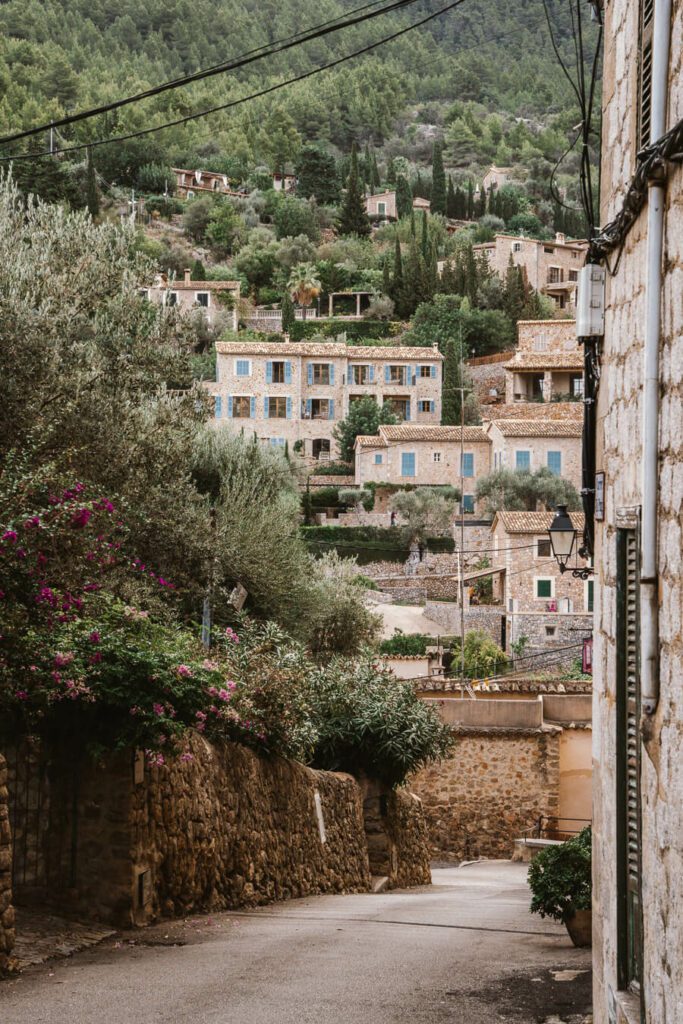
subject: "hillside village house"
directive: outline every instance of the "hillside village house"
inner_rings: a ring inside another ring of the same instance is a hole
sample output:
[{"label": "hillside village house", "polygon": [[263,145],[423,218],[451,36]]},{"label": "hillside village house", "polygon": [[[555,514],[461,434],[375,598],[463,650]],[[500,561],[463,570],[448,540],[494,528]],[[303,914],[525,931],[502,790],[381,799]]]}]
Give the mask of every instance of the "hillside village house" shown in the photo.
[{"label": "hillside village house", "polygon": [[360,436],[356,439],[355,454],[355,481],[358,486],[369,482],[399,484],[460,486],[462,457],[462,473],[464,481],[463,502],[464,511],[470,513],[476,512],[475,492],[477,480],[489,472],[491,443],[482,426],[468,426],[464,428],[461,452],[461,428],[453,426],[407,424],[379,427],[379,436]]},{"label": "hillside village house", "polygon": [[492,185],[495,189],[499,189],[508,183],[511,179],[512,169],[508,167],[498,167],[492,165],[483,177],[482,186],[484,190],[488,193]]},{"label": "hillside village house", "polygon": [[401,421],[438,424],[441,416],[441,389],[443,357],[435,346],[430,348],[349,346],[339,343],[303,343],[217,342],[217,381],[206,386],[214,397],[216,425],[253,432],[265,442],[275,445],[300,443],[301,454],[315,459],[328,459],[337,455],[333,433],[335,425],[347,415],[351,402],[368,395],[380,404],[388,402]]},{"label": "hillside village house", "polygon": [[518,325],[518,346],[513,358],[504,365],[505,375],[505,403],[510,404],[517,402],[548,402],[560,400],[579,401],[583,398],[583,352],[576,340],[576,325],[574,320],[554,320],[550,321],[521,321]]},{"label": "hillside village house", "polygon": [[[604,506],[598,502],[595,527],[596,605],[594,664],[594,776],[593,947],[595,1024],[676,1024],[683,1019],[683,525],[681,514],[683,495],[683,168],[679,133],[669,161],[661,158],[657,175],[644,173],[642,199],[629,195],[633,219],[603,247],[599,237],[595,257],[608,260],[612,273],[606,273],[604,336],[599,344],[600,378],[597,399],[596,470],[604,475]],[[601,226],[612,224],[622,211],[628,188],[638,166],[637,154],[682,124],[683,114],[683,0],[639,4],[613,0],[604,6],[605,30]]]},{"label": "hillside village house", "polygon": [[[366,212],[370,217],[377,218],[385,218],[389,220],[397,220],[398,216],[395,190],[389,190],[379,193],[366,196],[365,200]],[[412,205],[414,210],[420,211],[430,212],[430,201],[421,197],[414,197]]]},{"label": "hillside village house", "polygon": [[[492,566],[502,569],[499,596],[503,600],[506,618],[505,633],[507,651],[512,645],[527,637],[526,654],[573,645],[575,650],[568,652],[569,658],[580,657],[583,639],[591,634],[594,597],[593,580],[584,581],[573,578],[570,572],[562,574],[552,552],[548,532],[554,512],[497,512],[491,527]],[[583,513],[572,512],[571,516],[576,529],[583,530]]]},{"label": "hillside village house", "polygon": [[[176,191],[179,196],[190,199],[199,194],[211,193],[238,197],[244,196],[245,192],[240,192],[231,188],[229,178],[226,174],[203,170],[191,170],[179,168],[172,168],[175,179]],[[273,189],[279,191],[291,192],[296,188],[297,180],[295,175],[291,173],[274,173],[272,177]]]},{"label": "hillside village house", "polygon": [[515,264],[524,268],[530,286],[553,299],[558,311],[574,313],[574,301],[578,272],[583,265],[587,246],[586,242],[568,242],[563,234],[558,232],[554,240],[546,241],[520,236],[497,234],[494,241],[478,244],[473,247],[476,253],[486,256],[490,269],[504,278],[511,256]]},{"label": "hillside village house", "polygon": [[571,482],[579,492],[582,486],[582,470],[581,453],[582,423],[578,420],[556,420],[548,419],[530,420],[502,419],[489,422],[487,426],[487,435],[491,443],[491,471],[502,469],[535,471],[543,467]]},{"label": "hillside village house", "polygon": [[169,280],[164,274],[158,277],[153,287],[146,289],[140,289],[140,294],[149,301],[156,302],[169,306],[178,306],[186,313],[194,309],[201,310],[209,324],[234,331],[238,328],[237,304],[240,298],[240,281],[197,281],[191,279],[191,271],[186,269],[182,280]]}]

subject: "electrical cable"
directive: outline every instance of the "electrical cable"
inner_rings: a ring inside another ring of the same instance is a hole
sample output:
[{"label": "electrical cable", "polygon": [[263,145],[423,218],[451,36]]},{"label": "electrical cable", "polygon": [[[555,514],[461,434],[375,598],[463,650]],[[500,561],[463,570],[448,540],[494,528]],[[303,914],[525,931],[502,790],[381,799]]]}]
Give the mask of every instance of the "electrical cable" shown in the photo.
[{"label": "electrical cable", "polygon": [[139,101],[230,71],[237,70],[265,57],[274,55],[323,37],[332,33],[373,19],[385,13],[391,13],[411,5],[418,0],[394,0],[387,6],[373,12],[362,14],[385,0],[372,0],[372,2],[356,8],[343,21],[341,15],[308,29],[249,51],[233,59],[167,82],[124,98],[57,119],[53,121],[0,138],[0,145],[16,141],[60,127],[86,120]]},{"label": "electrical cable", "polygon": [[79,151],[142,137],[172,127],[176,127],[220,111],[230,109],[274,92],[289,85],[297,83],[371,51],[406,34],[463,4],[466,0],[452,0],[452,2],[439,10],[428,15],[413,24],[326,64],[243,97],[199,111],[160,125],[104,139],[100,139],[52,151],[34,151],[22,154],[20,153],[0,158],[0,164],[16,160],[25,160]]}]

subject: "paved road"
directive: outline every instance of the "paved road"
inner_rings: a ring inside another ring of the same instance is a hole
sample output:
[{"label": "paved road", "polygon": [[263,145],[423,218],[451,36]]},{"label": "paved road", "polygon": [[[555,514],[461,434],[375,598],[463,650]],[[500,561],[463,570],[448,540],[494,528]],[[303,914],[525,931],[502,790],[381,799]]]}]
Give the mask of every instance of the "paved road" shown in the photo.
[{"label": "paved road", "polygon": [[382,615],[383,619],[382,637],[391,637],[397,628],[406,633],[422,633],[432,636],[443,635],[445,631],[442,626],[432,620],[425,617],[421,606],[407,606],[378,603],[370,606],[372,610]]},{"label": "paved road", "polygon": [[435,871],[433,887],[379,895],[327,896],[289,902],[249,912],[223,913],[121,935],[66,961],[55,961],[29,970],[18,979],[0,984],[0,1021],[4,1024],[499,1024],[504,1021],[528,1024],[559,1014],[553,1020],[581,1021],[589,1006],[589,952],[572,948],[562,928],[529,916],[524,866],[503,862],[489,862]]}]

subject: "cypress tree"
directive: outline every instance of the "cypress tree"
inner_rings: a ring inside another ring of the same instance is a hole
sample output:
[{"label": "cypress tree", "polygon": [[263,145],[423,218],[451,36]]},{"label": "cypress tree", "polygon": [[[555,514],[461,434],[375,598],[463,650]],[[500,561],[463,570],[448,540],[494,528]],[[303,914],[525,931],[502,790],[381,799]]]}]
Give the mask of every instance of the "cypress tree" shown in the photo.
[{"label": "cypress tree", "polygon": [[428,229],[427,214],[425,210],[422,213],[421,242],[421,253],[423,260],[427,261],[429,257],[429,240]]},{"label": "cypress tree", "polygon": [[366,141],[364,149],[364,153],[361,167],[364,184],[369,185],[372,189],[372,166],[369,145]]},{"label": "cypress tree", "polygon": [[455,198],[456,218],[463,220],[467,218],[467,197],[465,192],[458,186],[455,190]]},{"label": "cypress tree", "polygon": [[282,322],[282,332],[290,334],[295,321],[295,308],[289,292],[285,291],[282,296],[281,304]]},{"label": "cypress tree", "polygon": [[191,269],[191,279],[195,281],[206,281],[206,271],[201,260],[195,260]]},{"label": "cypress tree", "polygon": [[482,185],[482,187],[479,192],[475,210],[475,214],[477,218],[483,217],[486,213],[486,192]]},{"label": "cypress tree", "polygon": [[388,257],[385,255],[382,266],[382,292],[385,296],[390,297],[392,292],[391,276]]},{"label": "cypress tree", "polygon": [[511,252],[504,281],[503,298],[503,310],[514,324],[521,318],[526,299],[524,280],[521,268],[516,266]]},{"label": "cypress tree", "polygon": [[372,182],[371,180],[373,190],[380,187],[381,181],[377,161],[376,155],[373,148],[372,155]]},{"label": "cypress tree", "polygon": [[466,220],[474,220],[474,190],[472,181],[470,179],[468,182],[466,205]]},{"label": "cypress tree", "polygon": [[394,272],[391,292],[391,296],[394,301],[397,314],[404,317],[404,289],[402,257],[400,241],[397,234],[395,241]]},{"label": "cypress tree", "polygon": [[397,180],[396,176],[396,172],[394,158],[392,157],[388,162],[387,166],[386,175],[386,180],[389,185],[395,185]]},{"label": "cypress tree", "polygon": [[399,174],[396,178],[396,198],[397,214],[399,218],[407,217],[411,212],[412,208],[412,192],[409,183],[405,177]]},{"label": "cypress tree", "polygon": [[86,193],[86,201],[87,209],[93,218],[99,214],[100,210],[100,201],[91,149],[90,146],[87,151],[87,170]]},{"label": "cypress tree", "polygon": [[415,212],[414,207],[411,206],[410,217],[410,222],[411,237],[414,241],[416,237],[416,229]]},{"label": "cypress tree", "polygon": [[351,153],[350,169],[347,184],[347,190],[342,204],[339,229],[341,234],[345,235],[354,234],[362,237],[370,234],[371,230],[370,223],[366,212],[363,191],[359,178],[357,149],[354,141]]},{"label": "cypress tree", "polygon": [[460,347],[454,338],[449,338],[446,344],[442,388],[442,425],[460,425],[460,393],[458,389],[460,385]]},{"label": "cypress tree", "polygon": [[443,161],[443,150],[442,143],[438,142],[433,146],[432,166],[431,212],[446,215],[447,209],[446,184],[445,173]]},{"label": "cypress tree", "polygon": [[459,215],[457,209],[457,199],[453,184],[452,177],[449,175],[446,202],[446,214],[448,218],[457,219]]}]

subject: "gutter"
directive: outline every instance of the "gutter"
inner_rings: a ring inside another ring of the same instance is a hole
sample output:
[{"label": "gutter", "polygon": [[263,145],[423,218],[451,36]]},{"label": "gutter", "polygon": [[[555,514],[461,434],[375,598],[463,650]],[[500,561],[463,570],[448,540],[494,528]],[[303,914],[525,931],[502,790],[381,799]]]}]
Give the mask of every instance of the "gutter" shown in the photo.
[{"label": "gutter", "polygon": [[[655,713],[659,699],[659,597],[657,547],[658,536],[657,525],[659,486],[659,409],[660,405],[659,354],[661,335],[661,308],[663,239],[665,192],[662,173],[648,183],[646,310],[644,353],[641,548],[640,602],[641,606],[641,652],[640,661],[642,710],[647,716]],[[656,0],[654,15],[652,61],[651,144],[656,143],[666,131],[671,11],[671,0]]]}]

